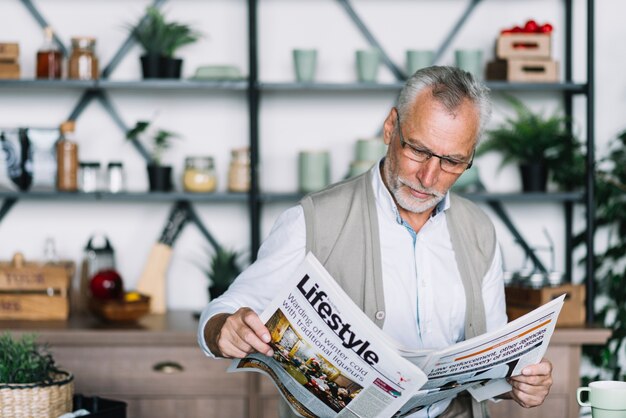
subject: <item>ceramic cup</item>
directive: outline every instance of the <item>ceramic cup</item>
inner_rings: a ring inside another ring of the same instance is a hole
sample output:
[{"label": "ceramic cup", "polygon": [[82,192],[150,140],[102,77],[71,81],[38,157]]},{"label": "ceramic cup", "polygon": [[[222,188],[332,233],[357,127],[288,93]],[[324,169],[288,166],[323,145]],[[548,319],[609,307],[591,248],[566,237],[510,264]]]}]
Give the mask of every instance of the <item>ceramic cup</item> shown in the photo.
[{"label": "ceramic cup", "polygon": [[431,50],[406,50],[406,69],[409,76],[413,75],[417,70],[433,65],[435,53]]},{"label": "ceramic cup", "polygon": [[372,83],[376,82],[381,59],[379,50],[371,49],[367,50],[356,50],[356,62],[357,78],[359,82],[365,82]]},{"label": "ceramic cup", "polygon": [[387,147],[382,138],[370,138],[368,139],[358,139],[356,145],[356,161],[377,161],[385,155],[387,150]]},{"label": "ceramic cup", "polygon": [[479,49],[457,49],[455,52],[455,66],[470,73],[475,77],[482,78],[483,70],[483,62],[482,64],[483,51]]},{"label": "ceramic cup", "polygon": [[313,49],[294,49],[293,52],[294,68],[296,81],[301,82],[310,82],[314,81],[317,62],[317,50]]},{"label": "ceramic cup", "polygon": [[299,153],[298,171],[299,175],[299,190],[304,193],[307,193],[320,190],[330,184],[330,153],[327,151],[303,151]]},{"label": "ceramic cup", "polygon": [[[592,407],[592,418],[622,418],[626,416],[626,382],[618,381],[597,381],[589,384],[589,387],[581,387],[577,389],[577,400],[580,406]],[[589,392],[589,397],[588,402],[583,402],[581,396],[583,392]]]}]

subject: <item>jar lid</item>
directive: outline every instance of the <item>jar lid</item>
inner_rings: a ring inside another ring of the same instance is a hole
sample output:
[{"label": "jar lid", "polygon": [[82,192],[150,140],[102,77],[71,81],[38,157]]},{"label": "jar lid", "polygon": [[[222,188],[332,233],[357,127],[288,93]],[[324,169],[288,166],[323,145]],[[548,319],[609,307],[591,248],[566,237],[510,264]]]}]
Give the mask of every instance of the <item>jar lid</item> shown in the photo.
[{"label": "jar lid", "polygon": [[91,37],[86,37],[82,36],[80,37],[75,37],[71,38],[72,47],[75,48],[91,48],[95,46],[96,40],[95,38]]},{"label": "jar lid", "polygon": [[194,168],[199,169],[212,169],[214,166],[214,158],[211,156],[189,156],[185,158],[185,166]]},{"label": "jar lid", "polygon": [[72,132],[75,130],[75,121],[71,120],[69,120],[62,123],[61,122],[60,129],[61,133]]},{"label": "jar lid", "polygon": [[115,167],[120,167],[120,169],[123,165],[123,163],[119,161],[111,161],[113,162],[109,162],[107,166],[110,168]]},{"label": "jar lid", "polygon": [[98,162],[80,162],[79,165],[80,168],[100,168],[100,163]]}]

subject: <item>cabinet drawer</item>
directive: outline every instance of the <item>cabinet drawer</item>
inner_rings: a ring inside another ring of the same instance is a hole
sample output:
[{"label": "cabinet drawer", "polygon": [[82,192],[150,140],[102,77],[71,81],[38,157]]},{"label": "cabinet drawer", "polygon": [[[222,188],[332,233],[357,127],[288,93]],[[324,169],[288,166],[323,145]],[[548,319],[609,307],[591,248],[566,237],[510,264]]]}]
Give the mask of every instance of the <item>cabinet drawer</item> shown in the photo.
[{"label": "cabinet drawer", "polygon": [[[171,398],[167,397],[163,398],[126,398],[122,396],[116,396],[116,399],[122,400],[127,403],[127,417],[132,418],[221,418],[225,417],[234,418],[245,418],[247,409],[246,400],[243,396],[239,397],[199,398]],[[275,414],[267,416],[275,418]]]},{"label": "cabinet drawer", "polygon": [[229,362],[224,360],[216,360],[205,357],[199,348],[189,347],[123,347],[57,347],[53,353],[59,365],[75,375],[76,392],[88,394],[107,395],[111,394],[140,395],[169,395],[196,396],[217,395],[221,396],[240,395],[245,392],[246,382],[246,374],[231,374],[226,372]]}]

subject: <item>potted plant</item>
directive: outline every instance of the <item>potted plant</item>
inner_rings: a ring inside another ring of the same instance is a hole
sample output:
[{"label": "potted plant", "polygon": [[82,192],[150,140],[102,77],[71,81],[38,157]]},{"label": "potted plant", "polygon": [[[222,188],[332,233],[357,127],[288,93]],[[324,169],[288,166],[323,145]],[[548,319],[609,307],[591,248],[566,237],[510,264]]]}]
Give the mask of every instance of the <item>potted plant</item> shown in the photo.
[{"label": "potted plant", "polygon": [[242,270],[239,263],[239,259],[242,254],[238,251],[227,249],[223,247],[218,247],[211,257],[209,269],[204,271],[211,282],[208,287],[209,294],[211,299],[215,299],[225,292]]},{"label": "potted plant", "polygon": [[[173,189],[172,180],[172,167],[168,165],[162,165],[163,152],[171,147],[171,139],[179,136],[172,132],[165,130],[159,129],[151,134],[152,147],[151,158],[147,166],[148,177],[149,181],[150,191],[170,191]],[[137,141],[148,128],[151,123],[146,121],[138,121],[134,127],[126,133],[126,138],[130,140]]]},{"label": "potted plant", "polygon": [[157,7],[149,6],[146,10],[146,16],[136,24],[129,26],[131,36],[143,47],[144,53],[141,57],[142,69],[144,78],[180,78],[183,60],[174,56],[175,52],[181,47],[195,42],[201,37],[200,33],[194,30],[188,25],[176,22],[167,22],[165,16]]},{"label": "potted plant", "polygon": [[584,164],[584,158],[580,150],[580,143],[568,128],[566,117],[556,114],[545,117],[538,113],[533,112],[516,98],[509,96],[508,98],[515,111],[515,117],[509,117],[499,126],[495,129],[488,131],[486,140],[480,144],[476,152],[477,156],[493,151],[500,151],[503,156],[501,167],[509,163],[518,162],[521,174],[524,192],[545,192],[549,171],[554,180],[566,189],[571,189],[576,185],[569,182],[566,173],[571,164]]},{"label": "potted plant", "polygon": [[69,373],[58,369],[52,356],[49,352],[47,347],[36,343],[34,335],[25,335],[19,340],[13,339],[9,333],[5,333],[0,336],[0,409],[2,416],[7,416],[19,418],[35,417],[57,417],[72,410],[73,385],[73,376]]}]

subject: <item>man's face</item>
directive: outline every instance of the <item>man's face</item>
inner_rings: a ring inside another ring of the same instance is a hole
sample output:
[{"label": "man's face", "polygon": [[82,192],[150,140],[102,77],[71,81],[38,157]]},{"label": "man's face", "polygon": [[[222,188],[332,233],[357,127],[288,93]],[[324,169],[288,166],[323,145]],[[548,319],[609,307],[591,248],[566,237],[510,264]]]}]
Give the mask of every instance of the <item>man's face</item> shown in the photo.
[{"label": "man's face", "polygon": [[[410,112],[402,119],[399,127],[397,110],[393,108],[384,124],[384,141],[389,146],[383,169],[384,179],[397,204],[404,210],[415,213],[422,213],[431,209],[441,201],[449,189],[462,173],[451,173],[443,170],[441,166],[441,158],[434,156],[419,163],[411,154],[414,149],[423,150],[443,157],[448,161],[444,166],[451,162],[469,162],[472,156],[479,125],[478,111],[472,103],[467,100],[451,113],[432,98],[430,90],[425,90],[418,95]],[[400,134],[406,144],[402,147]]]}]

